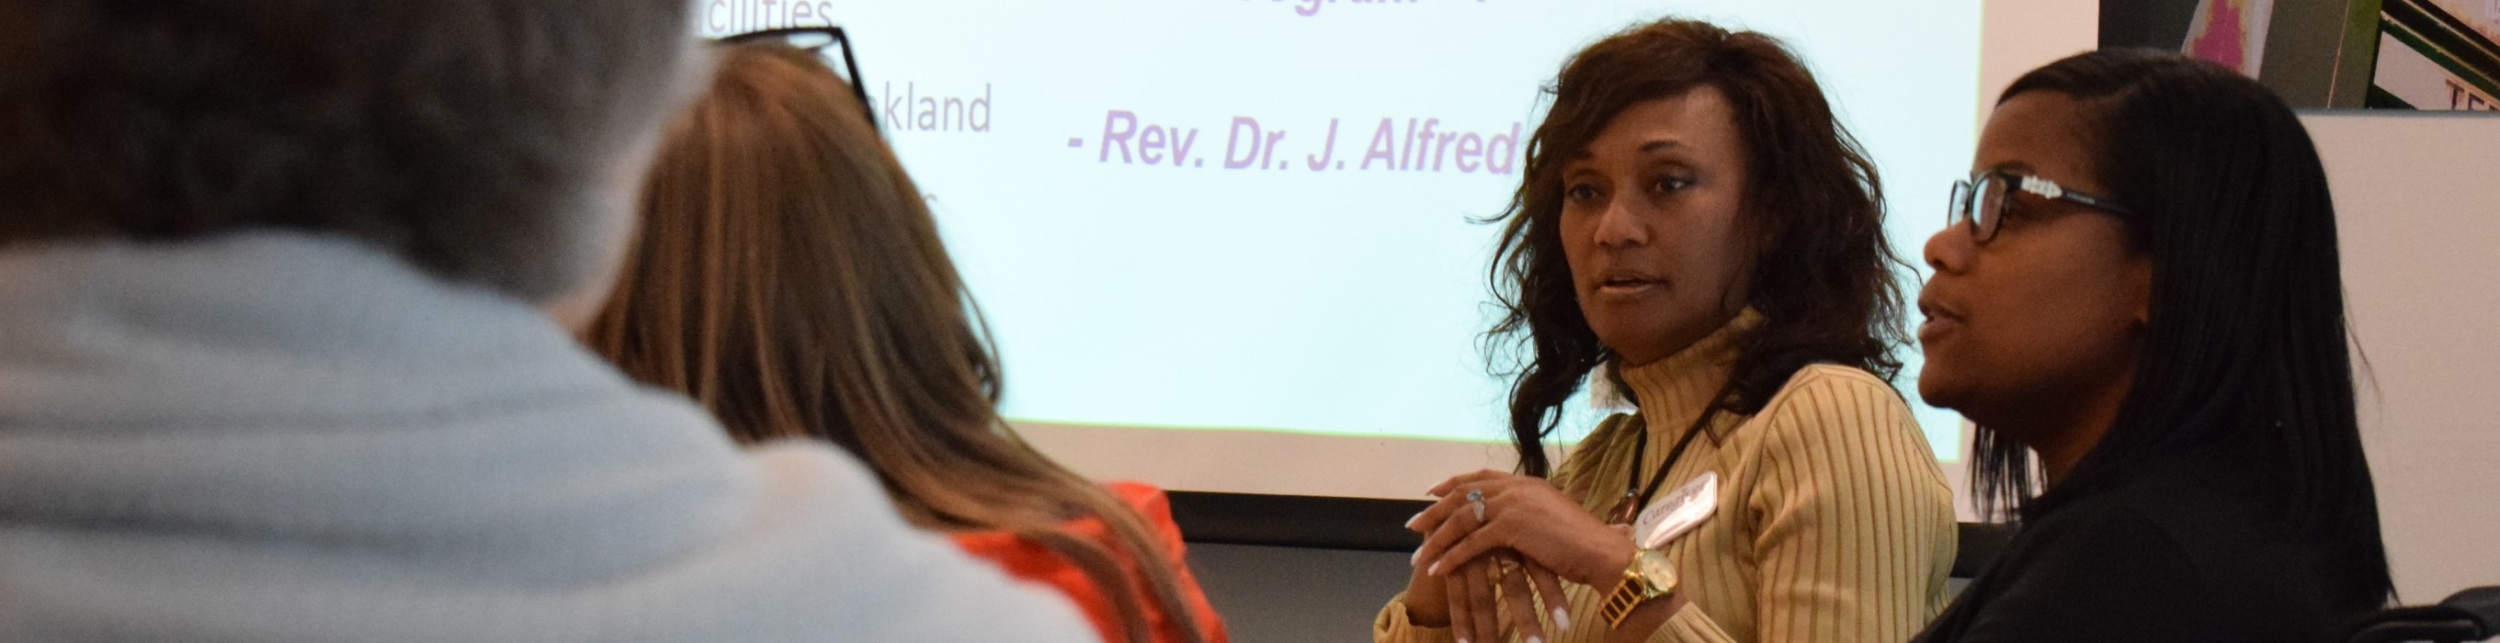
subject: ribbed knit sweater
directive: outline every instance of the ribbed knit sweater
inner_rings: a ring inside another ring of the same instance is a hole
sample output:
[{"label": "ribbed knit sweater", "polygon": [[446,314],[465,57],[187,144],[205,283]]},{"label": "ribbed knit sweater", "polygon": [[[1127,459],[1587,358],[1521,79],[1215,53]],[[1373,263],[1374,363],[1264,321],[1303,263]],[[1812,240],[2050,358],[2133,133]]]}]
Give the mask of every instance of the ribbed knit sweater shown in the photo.
[{"label": "ribbed knit sweater", "polygon": [[[1884,381],[1860,369],[1815,364],[1797,371],[1755,416],[1721,413],[1670,470],[1658,496],[1709,470],[1721,476],[1715,515],[1665,548],[1689,603],[1646,639],[1657,643],[1902,642],[1920,630],[1945,602],[1946,579],[1955,551],[1955,515],[1939,466],[1901,396]],[[1601,518],[1621,500],[1631,475],[1636,440],[1649,440],[1639,467],[1644,480],[1655,475],[1674,445],[1702,414],[1729,376],[1740,338],[1761,324],[1761,316],[1749,310],[1710,336],[1667,359],[1621,371],[1638,404],[1638,416],[1611,416],[1575,448],[1551,479]],[[1565,582],[1571,628],[1555,633],[1547,622],[1548,643],[1603,641],[1608,626],[1599,611],[1610,586],[1594,588]],[[1374,639],[1385,643],[1454,641],[1450,630],[1408,624],[1402,597],[1386,606],[1375,622]]]}]

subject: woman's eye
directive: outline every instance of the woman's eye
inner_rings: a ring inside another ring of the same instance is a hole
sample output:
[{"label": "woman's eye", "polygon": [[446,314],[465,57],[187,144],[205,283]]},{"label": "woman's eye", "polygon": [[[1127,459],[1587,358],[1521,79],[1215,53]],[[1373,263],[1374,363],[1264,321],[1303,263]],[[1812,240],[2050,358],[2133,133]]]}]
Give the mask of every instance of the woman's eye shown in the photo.
[{"label": "woman's eye", "polygon": [[1565,195],[1568,201],[1584,203],[1594,200],[1599,197],[1599,193],[1593,186],[1586,184],[1575,184],[1566,187]]},{"label": "woman's eye", "polygon": [[1694,182],[1692,179],[1683,177],[1662,177],[1654,182],[1652,186],[1653,190],[1660,193],[1672,193],[1692,186]]},{"label": "woman's eye", "polygon": [[1998,209],[1995,224],[1998,229],[2021,228],[2031,223],[2035,213],[2019,199],[2008,198]]}]

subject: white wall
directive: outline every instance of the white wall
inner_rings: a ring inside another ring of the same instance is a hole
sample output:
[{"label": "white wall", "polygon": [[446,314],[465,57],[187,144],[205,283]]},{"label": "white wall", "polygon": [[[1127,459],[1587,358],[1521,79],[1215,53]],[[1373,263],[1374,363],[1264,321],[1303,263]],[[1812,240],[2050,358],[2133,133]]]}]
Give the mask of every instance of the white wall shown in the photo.
[{"label": "white wall", "polygon": [[2500,117],[2422,114],[2330,113],[2303,117],[2324,157],[2337,204],[2343,271],[2353,332],[2376,380],[2361,383],[2362,426],[2379,493],[2382,527],[2400,593],[2408,603],[2432,602],[2466,586],[2500,585],[2500,420],[2491,385],[2500,381]]}]

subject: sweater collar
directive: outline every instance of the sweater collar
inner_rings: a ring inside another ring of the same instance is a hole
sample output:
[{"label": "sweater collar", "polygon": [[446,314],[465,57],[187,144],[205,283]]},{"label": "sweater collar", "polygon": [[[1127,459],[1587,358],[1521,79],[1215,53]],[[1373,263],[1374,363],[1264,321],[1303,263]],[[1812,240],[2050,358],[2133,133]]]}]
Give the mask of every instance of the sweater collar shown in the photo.
[{"label": "sweater collar", "polygon": [[[1620,378],[1637,400],[1640,414],[1651,432],[1680,434],[1710,406],[1726,382],[1746,340],[1763,323],[1763,316],[1747,307],[1735,317],[1701,340],[1666,358],[1648,364],[1618,370]],[[1726,428],[1735,425],[1720,418],[1707,427],[1713,439],[1722,438]]]}]

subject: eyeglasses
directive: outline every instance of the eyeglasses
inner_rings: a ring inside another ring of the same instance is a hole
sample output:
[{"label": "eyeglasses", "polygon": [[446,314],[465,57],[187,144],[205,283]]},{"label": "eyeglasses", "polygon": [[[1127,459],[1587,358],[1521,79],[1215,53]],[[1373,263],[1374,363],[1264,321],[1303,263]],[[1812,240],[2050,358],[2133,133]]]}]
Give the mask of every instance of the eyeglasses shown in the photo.
[{"label": "eyeglasses", "polygon": [[1971,223],[1974,241],[1984,243],[1993,238],[2001,223],[2010,201],[2009,191],[2019,190],[2044,199],[2069,202],[2127,217],[2135,215],[2131,210],[2115,204],[2106,198],[2067,190],[2048,179],[2000,170],[1977,172],[1972,179],[1956,182],[1948,213],[1948,226]]},{"label": "eyeglasses", "polygon": [[850,43],[843,29],[837,26],[799,27],[771,29],[727,36],[713,41],[718,44],[777,43],[812,52],[825,60],[826,66],[842,77],[861,106],[872,128],[876,127],[875,107],[865,91],[865,84],[859,73]]}]

